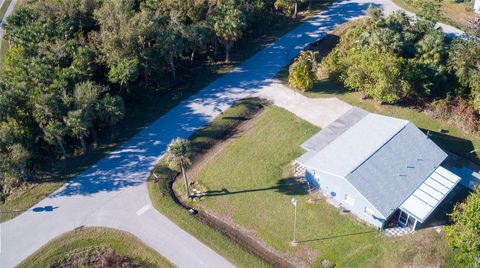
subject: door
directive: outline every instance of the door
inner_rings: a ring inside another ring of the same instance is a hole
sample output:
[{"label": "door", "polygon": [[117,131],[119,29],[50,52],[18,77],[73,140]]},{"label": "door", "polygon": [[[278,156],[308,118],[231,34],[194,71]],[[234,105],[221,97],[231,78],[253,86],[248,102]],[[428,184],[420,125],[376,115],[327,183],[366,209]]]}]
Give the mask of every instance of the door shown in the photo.
[{"label": "door", "polygon": [[408,227],[412,230],[414,230],[416,223],[416,219],[413,217],[409,216],[408,218],[406,227]]},{"label": "door", "polygon": [[408,214],[400,210],[399,220],[398,221],[400,226],[405,227],[407,224],[408,218]]}]

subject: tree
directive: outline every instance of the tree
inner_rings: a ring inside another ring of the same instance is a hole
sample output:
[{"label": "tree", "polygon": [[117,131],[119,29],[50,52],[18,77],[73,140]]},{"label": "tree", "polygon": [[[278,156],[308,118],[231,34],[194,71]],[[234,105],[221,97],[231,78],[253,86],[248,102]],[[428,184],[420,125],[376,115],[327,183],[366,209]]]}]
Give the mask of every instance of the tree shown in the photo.
[{"label": "tree", "polygon": [[317,53],[310,51],[302,51],[299,56],[295,59],[294,63],[290,66],[289,71],[288,85],[292,87],[298,89],[302,91],[308,91],[314,86],[316,68],[317,64],[316,59]]},{"label": "tree", "polygon": [[177,138],[172,140],[168,146],[166,154],[166,160],[170,168],[177,171],[181,171],[184,181],[186,194],[189,198],[189,188],[187,175],[185,169],[191,164],[191,160],[192,154],[191,145],[189,141],[181,138]]},{"label": "tree", "polygon": [[463,39],[457,38],[459,39],[454,40],[450,51],[448,67],[455,74],[459,82],[463,88],[462,93],[465,92],[465,94],[470,95],[474,101],[475,110],[480,111],[480,44],[475,38]]},{"label": "tree", "polygon": [[368,50],[362,51],[352,50],[345,61],[352,63],[342,75],[340,78],[348,88],[362,92],[367,96],[379,101],[386,103],[396,103],[406,96],[410,90],[410,86],[403,73],[406,65],[404,58],[398,58],[391,54],[387,53],[377,53]]},{"label": "tree", "polygon": [[119,84],[123,88],[129,83],[134,81],[138,78],[139,74],[139,61],[135,58],[125,58],[119,60],[115,63],[111,65],[111,69],[108,73],[108,77],[111,82]]},{"label": "tree", "polygon": [[458,204],[450,215],[450,216],[454,223],[453,225],[445,227],[447,241],[452,248],[456,250],[455,254],[456,261],[464,267],[474,267],[480,252],[480,187],[477,187],[475,191],[469,195],[464,203]]},{"label": "tree", "polygon": [[81,110],[83,115],[84,119],[90,127],[91,132],[93,137],[96,144],[98,144],[98,137],[97,132],[95,128],[94,122],[97,118],[96,109],[100,101],[101,94],[108,90],[106,87],[99,85],[91,81],[86,81],[75,85],[74,92],[72,100],[74,105],[74,109]]},{"label": "tree", "polygon": [[115,137],[115,133],[114,126],[123,119],[125,112],[124,102],[122,98],[118,96],[113,96],[107,93],[100,101],[97,106],[96,109],[100,119],[105,122],[110,126],[111,130],[111,134],[112,138]]},{"label": "tree", "polygon": [[109,68],[108,77],[111,82],[119,84],[123,88],[129,83],[135,81],[140,73],[139,56],[142,47],[138,42],[143,39],[141,34],[144,30],[141,14],[135,12],[139,1],[133,0],[121,0],[117,1],[104,1],[100,9],[94,11],[95,17],[100,27],[100,31],[95,36],[95,41],[99,51],[101,54],[99,58],[102,62],[106,63]]},{"label": "tree", "polygon": [[83,152],[87,152],[88,149],[87,146],[85,138],[88,136],[89,132],[88,130],[90,126],[88,121],[85,115],[82,110],[76,110],[72,111],[69,111],[67,115],[64,119],[65,122],[70,131],[73,135],[74,136],[80,140],[83,151]]},{"label": "tree", "polygon": [[241,38],[246,27],[246,19],[243,13],[236,5],[236,1],[232,0],[228,0],[219,3],[219,4],[215,10],[215,14],[212,19],[213,19],[213,27],[215,34],[220,41],[224,46],[226,55],[225,62],[230,62],[230,50],[234,43]]},{"label": "tree", "polygon": [[55,121],[51,121],[53,122],[49,122],[43,130],[44,132],[44,138],[47,143],[54,145],[58,145],[60,148],[64,159],[67,159],[68,157],[67,151],[66,151],[64,143],[64,138],[66,134],[67,130],[66,126],[63,122]]},{"label": "tree", "polygon": [[24,181],[28,180],[27,171],[27,165],[28,161],[31,156],[31,155],[23,145],[19,143],[16,143],[11,146],[10,146],[9,150],[10,162],[11,162],[13,167],[17,170],[20,176]]},{"label": "tree", "polygon": [[415,45],[417,53],[417,57],[419,61],[425,64],[428,64],[432,66],[439,66],[441,62],[445,59],[445,40],[444,34],[439,30],[435,29],[426,33],[420,41]]},{"label": "tree", "polygon": [[[301,3],[308,1],[306,0],[276,0],[274,4],[276,9],[280,9],[285,11],[288,14],[292,16],[292,18],[296,18],[298,13],[298,4]],[[309,4],[309,9],[310,7],[310,2]]]}]

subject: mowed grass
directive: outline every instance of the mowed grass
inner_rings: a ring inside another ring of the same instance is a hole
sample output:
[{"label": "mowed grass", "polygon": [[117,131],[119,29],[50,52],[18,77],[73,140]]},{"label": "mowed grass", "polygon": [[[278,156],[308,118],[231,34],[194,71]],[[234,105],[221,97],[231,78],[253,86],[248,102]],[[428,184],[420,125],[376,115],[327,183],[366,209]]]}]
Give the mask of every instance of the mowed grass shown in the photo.
[{"label": "mowed grass", "polygon": [[[180,102],[194,94],[221,76],[227,73],[239,64],[259,51],[312,16],[315,12],[328,6],[332,2],[328,0],[313,0],[312,5],[312,12],[301,12],[296,20],[284,18],[266,28],[254,35],[250,35],[243,39],[232,48],[232,62],[228,64],[222,63],[220,57],[217,63],[202,64],[194,68],[189,75],[182,76],[187,82],[179,86],[173,87],[161,87],[154,91],[139,92],[138,96],[142,100],[129,108],[125,119],[117,126],[118,132],[114,141],[105,140],[98,147],[90,149],[88,153],[74,156],[66,160],[54,159],[40,165],[42,170],[38,170],[40,174],[29,186],[26,191],[19,191],[0,206],[0,222],[8,220],[28,209],[68,181],[87,169],[116,148],[116,147],[125,142],[174,107]],[[17,7],[25,4],[24,0],[17,2]],[[1,46],[6,49],[2,53],[6,53],[7,46]]]},{"label": "mowed grass", "polygon": [[[196,177],[191,178],[207,189],[207,197],[199,202],[192,202],[194,206],[208,210],[251,231],[254,235],[290,258],[300,259],[309,265],[320,267],[324,259],[336,263],[337,267],[399,267],[405,265],[434,265],[441,264],[450,259],[450,253],[442,235],[432,230],[427,230],[402,238],[390,239],[374,229],[359,222],[348,215],[341,215],[337,210],[322,199],[314,204],[307,203],[307,198],[314,197],[307,193],[304,184],[300,184],[292,177],[291,162],[303,153],[299,145],[319,130],[318,129],[281,108],[269,106],[248,132],[232,142],[200,171]],[[290,201],[293,197],[299,199],[298,214],[297,239],[299,243],[297,247],[291,247],[293,223],[293,207]]]},{"label": "mowed grass", "polygon": [[[304,93],[307,97],[316,98],[336,97],[350,104],[364,109],[368,111],[398,118],[409,120],[425,132],[429,131],[430,137],[434,142],[445,150],[449,151],[480,164],[480,137],[474,134],[467,133],[463,130],[434,118],[430,115],[411,107],[404,107],[396,105],[383,105],[371,100],[363,100],[359,93],[349,91],[340,84],[327,80],[317,81],[312,90]],[[444,133],[440,133],[442,129]]]},{"label": "mowed grass", "polygon": [[[162,159],[152,173],[158,175],[161,179],[158,183],[154,183],[151,176],[148,185],[149,192],[153,205],[156,209],[183,229],[190,233],[198,239],[226,258],[238,267],[268,267],[268,265],[260,259],[249,253],[242,247],[231,240],[218,231],[213,229],[188,212],[173,200],[169,193],[168,182],[169,177],[176,176],[167,166]],[[257,110],[262,103],[259,99],[247,99],[241,101],[226,111],[205,127],[194,133],[191,139],[193,148],[196,153],[202,152],[212,146],[215,141],[231,134],[231,130],[242,121],[242,118]]]},{"label": "mowed grass", "polygon": [[85,228],[77,230],[62,235],[48,243],[25,260],[17,267],[21,268],[54,267],[53,265],[58,264],[62,261],[71,257],[80,255],[87,256],[92,252],[96,250],[102,250],[110,248],[118,255],[128,257],[143,267],[175,267],[152,249],[144,244],[134,236],[126,232],[116,230],[108,228],[96,228]]}]

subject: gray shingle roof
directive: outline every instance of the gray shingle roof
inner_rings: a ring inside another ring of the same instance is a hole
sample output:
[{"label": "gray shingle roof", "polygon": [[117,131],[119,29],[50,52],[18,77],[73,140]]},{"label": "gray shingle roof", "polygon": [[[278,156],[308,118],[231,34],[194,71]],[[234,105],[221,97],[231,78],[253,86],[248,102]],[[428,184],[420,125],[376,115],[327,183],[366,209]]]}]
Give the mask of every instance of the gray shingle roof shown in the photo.
[{"label": "gray shingle roof", "polygon": [[434,171],[446,158],[447,154],[441,149],[413,124],[409,123],[399,132],[361,165],[345,177],[380,213],[387,217],[397,209]]},{"label": "gray shingle roof", "polygon": [[325,172],[343,177],[350,173],[367,159],[405,126],[409,121],[392,118],[376,114],[369,113],[355,124],[324,147],[304,163],[305,166],[315,168]]},{"label": "gray shingle roof", "polygon": [[351,110],[334,122],[305,142],[302,147],[308,151],[297,160],[297,161],[308,167],[344,178],[352,184],[384,217],[388,217],[396,209],[413,193],[444,160],[448,155],[443,151],[416,127],[407,121],[375,114],[356,108]]}]

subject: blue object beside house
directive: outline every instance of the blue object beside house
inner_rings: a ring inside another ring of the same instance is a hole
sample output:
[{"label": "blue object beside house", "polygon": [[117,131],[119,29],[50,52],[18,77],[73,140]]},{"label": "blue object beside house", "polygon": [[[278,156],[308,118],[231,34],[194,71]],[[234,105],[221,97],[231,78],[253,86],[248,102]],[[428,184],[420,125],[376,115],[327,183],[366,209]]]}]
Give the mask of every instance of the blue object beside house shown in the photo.
[{"label": "blue object beside house", "polygon": [[370,113],[358,108],[353,108],[302,144],[302,148],[307,152],[295,161],[305,168],[305,177],[309,183],[317,188],[329,198],[330,202],[342,207],[364,221],[379,228],[385,228],[391,225],[397,225],[415,230],[425,221],[459,182],[461,178],[441,166],[447,158],[447,154],[413,124],[408,121]]}]

